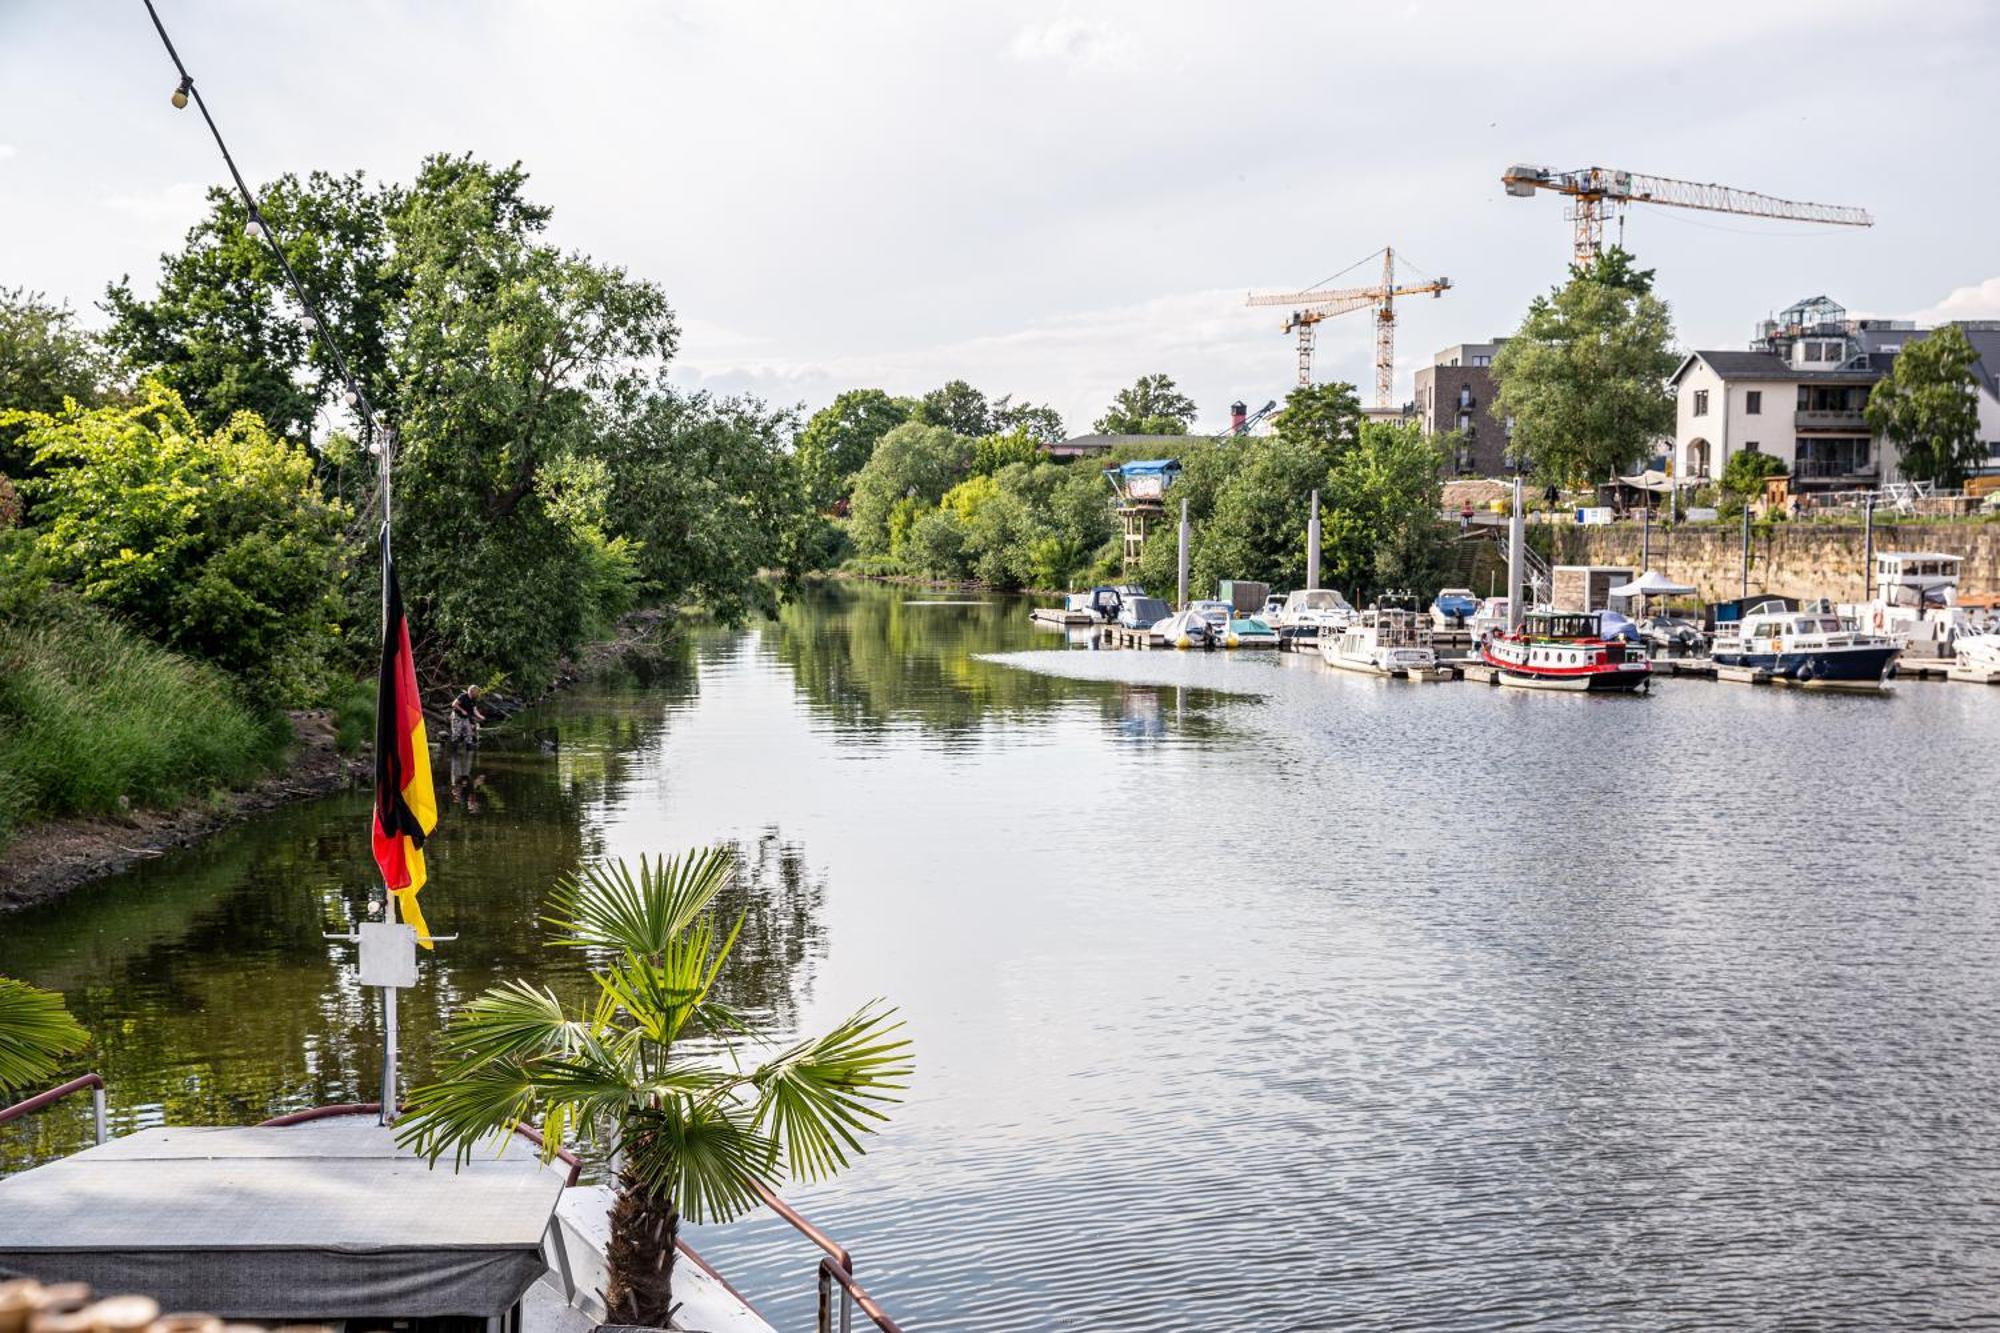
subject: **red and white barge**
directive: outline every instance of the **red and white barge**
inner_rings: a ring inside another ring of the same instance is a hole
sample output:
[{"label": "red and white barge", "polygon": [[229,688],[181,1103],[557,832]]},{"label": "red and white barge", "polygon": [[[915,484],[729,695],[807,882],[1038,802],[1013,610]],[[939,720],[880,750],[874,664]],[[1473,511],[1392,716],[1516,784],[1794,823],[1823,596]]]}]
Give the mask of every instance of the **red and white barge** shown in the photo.
[{"label": "red and white barge", "polygon": [[1641,648],[1620,640],[1603,638],[1598,615],[1535,611],[1527,613],[1519,630],[1493,635],[1481,648],[1483,662],[1497,670],[1499,683],[1515,687],[1583,692],[1631,692],[1644,689],[1652,673]]}]

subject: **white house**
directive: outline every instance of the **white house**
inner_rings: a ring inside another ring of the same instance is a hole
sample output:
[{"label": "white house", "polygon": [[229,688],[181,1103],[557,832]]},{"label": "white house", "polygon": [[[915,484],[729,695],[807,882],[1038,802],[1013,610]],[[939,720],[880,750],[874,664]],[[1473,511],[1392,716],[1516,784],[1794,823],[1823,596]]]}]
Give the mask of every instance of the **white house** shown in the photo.
[{"label": "white house", "polygon": [[[1871,433],[1863,414],[1872,386],[1885,375],[1904,346],[1928,335],[1909,321],[1854,319],[1823,295],[1803,301],[1761,325],[1749,351],[1695,351],[1686,357],[1670,378],[1677,405],[1672,465],[1678,477],[1719,477],[1730,456],[1741,451],[1767,452],[1780,459],[1791,473],[1794,491],[1871,488],[1898,477],[1896,445]],[[1986,445],[1991,466],[2000,467],[2000,321],[1960,323],[1978,354],[1980,438]]]}]

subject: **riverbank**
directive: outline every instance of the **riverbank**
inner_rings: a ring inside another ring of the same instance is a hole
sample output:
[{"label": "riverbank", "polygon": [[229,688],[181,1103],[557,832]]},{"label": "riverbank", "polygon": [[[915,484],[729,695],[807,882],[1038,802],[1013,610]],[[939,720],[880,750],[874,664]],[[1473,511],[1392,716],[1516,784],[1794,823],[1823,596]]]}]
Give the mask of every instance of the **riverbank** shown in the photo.
[{"label": "riverbank", "polygon": [[336,747],[333,715],[323,709],[288,714],[293,740],[284,766],[246,787],[162,810],[134,809],[115,817],[60,818],[27,826],[0,854],[0,912],[58,897],[84,884],[196,842],[246,818],[294,801],[328,795],[364,778],[369,768],[366,756],[342,756]]},{"label": "riverbank", "polygon": [[[368,780],[373,763],[367,742],[351,755],[339,752],[336,719],[329,709],[287,713],[292,738],[284,761],[270,772],[238,789],[218,789],[205,796],[159,808],[131,807],[114,816],[59,817],[27,825],[0,852],[0,913],[49,900],[177,848],[189,847],[250,817],[296,802],[322,797]],[[546,688],[533,697],[518,699],[514,711],[528,707],[637,655],[657,651],[676,620],[672,611],[649,609],[628,613],[611,637],[586,645],[573,660],[564,662]],[[449,733],[444,713],[426,708],[431,739],[441,743]]]}]

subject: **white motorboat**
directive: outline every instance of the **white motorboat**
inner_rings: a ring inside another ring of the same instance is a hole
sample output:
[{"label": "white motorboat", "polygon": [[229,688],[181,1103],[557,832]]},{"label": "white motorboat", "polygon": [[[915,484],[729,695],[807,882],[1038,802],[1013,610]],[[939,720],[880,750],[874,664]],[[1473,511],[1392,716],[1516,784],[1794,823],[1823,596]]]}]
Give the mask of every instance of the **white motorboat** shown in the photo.
[{"label": "white motorboat", "polygon": [[1717,666],[1750,668],[1767,674],[1774,682],[1817,688],[1879,688],[1887,679],[1902,649],[1890,636],[1862,631],[1851,616],[1839,615],[1826,600],[1795,611],[1776,599],[1755,606],[1720,632],[1711,652]]},{"label": "white motorboat", "polygon": [[1853,618],[1861,631],[1884,635],[1896,641],[1906,657],[1928,659],[1951,658],[1955,638],[1976,631],[1956,600],[1963,557],[1937,552],[1889,552],[1876,555],[1873,576],[1875,591],[1874,601],[1839,606],[1838,614]]},{"label": "white motorboat", "polygon": [[1367,610],[1337,634],[1322,635],[1317,645],[1322,659],[1331,667],[1370,674],[1426,679],[1437,674],[1436,656],[1431,643],[1430,616],[1407,607],[1381,606]]},{"label": "white motorboat", "polygon": [[1327,635],[1335,635],[1352,621],[1357,613],[1337,590],[1320,588],[1296,590],[1288,594],[1274,627],[1282,639],[1311,642]]},{"label": "white motorboat", "polygon": [[1191,606],[1186,609],[1159,621],[1152,626],[1152,632],[1160,637],[1166,646],[1180,648],[1208,648],[1216,645],[1215,632],[1203,612]]},{"label": "white motorboat", "polygon": [[2000,626],[1990,626],[1985,629],[1957,635],[1953,640],[1954,656],[1952,675],[1988,683],[2000,681]]}]

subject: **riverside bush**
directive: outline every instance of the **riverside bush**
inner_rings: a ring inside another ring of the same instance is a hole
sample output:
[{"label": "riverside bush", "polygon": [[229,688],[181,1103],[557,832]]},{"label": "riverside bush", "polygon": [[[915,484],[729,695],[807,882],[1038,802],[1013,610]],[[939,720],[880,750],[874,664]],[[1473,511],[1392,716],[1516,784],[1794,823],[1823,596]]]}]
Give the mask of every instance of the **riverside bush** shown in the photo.
[{"label": "riverside bush", "polygon": [[116,813],[122,804],[165,805],[211,788],[248,782],[279,760],[290,738],[282,714],[252,709],[233,680],[218,669],[159,647],[98,612],[51,593],[33,615],[15,616],[0,624],[0,844],[36,818]]}]

